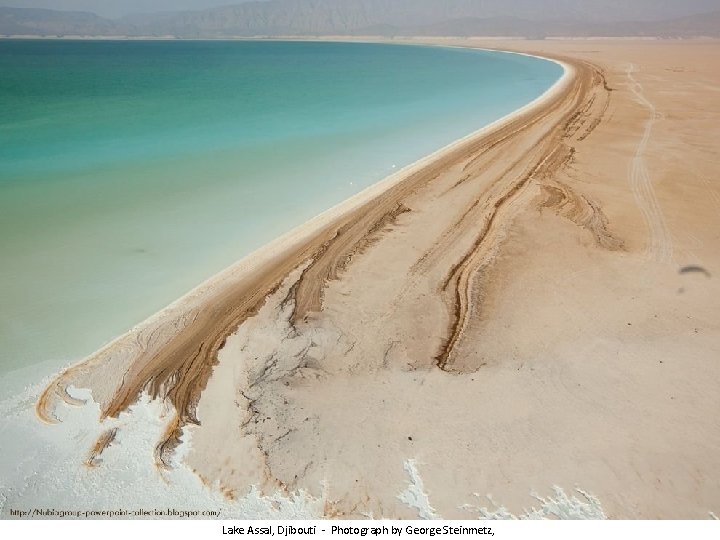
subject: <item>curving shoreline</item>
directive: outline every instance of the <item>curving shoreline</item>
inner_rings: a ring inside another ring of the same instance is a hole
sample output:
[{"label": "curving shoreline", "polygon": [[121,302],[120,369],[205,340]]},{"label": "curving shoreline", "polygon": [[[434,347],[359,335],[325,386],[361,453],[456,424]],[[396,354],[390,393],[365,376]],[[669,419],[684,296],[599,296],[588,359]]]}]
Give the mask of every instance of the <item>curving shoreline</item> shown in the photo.
[{"label": "curving shoreline", "polygon": [[[393,486],[402,485],[401,451],[394,459],[380,458],[388,469],[383,476],[395,480],[386,486],[369,480],[361,490],[347,484],[351,477],[327,471],[341,464],[321,457],[335,445],[316,433],[325,422],[363,425],[367,422],[328,417],[335,390],[307,390],[317,384],[339,388],[369,385],[357,399],[385,404],[380,387],[388,382],[411,395],[419,373],[433,381],[442,396],[454,376],[469,384],[478,368],[462,349],[475,339],[466,327],[477,317],[476,281],[483,268],[492,263],[517,210],[531,201],[537,188],[564,191],[556,203],[570,204],[578,214],[599,214],[591,203],[550,179],[572,160],[572,141],[591,133],[605,110],[594,105],[608,99],[602,70],[588,63],[557,55],[550,60],[563,65],[563,76],[542,96],[509,115],[399,171],[313,219],[236,263],[56,378],[39,397],[34,411],[42,422],[56,423],[55,409],[61,404],[84,405],[69,388],[85,388],[99,407],[101,432],[90,448],[79,449],[90,468],[102,463],[105,453],[126,436],[114,420],[131,413],[139,402],[153,401],[164,404],[163,427],[151,457],[158,471],[170,471],[178,465],[178,450],[182,445],[182,463],[213,490],[233,499],[244,496],[252,485],[268,493],[306,491],[312,496],[326,498],[316,486],[332,483],[332,512],[355,516],[361,507],[376,513],[397,497]],[[612,250],[619,246],[601,218],[591,225],[569,216]],[[338,439],[344,447],[362,445],[347,433]],[[229,425],[236,434],[220,449],[216,442],[226,437]],[[408,235],[401,244],[412,249],[402,252],[396,235]],[[347,286],[355,289],[337,296],[336,288]],[[392,269],[392,277],[371,274]],[[386,433],[376,436],[378,441],[393,437]]]},{"label": "curving shoreline", "polygon": [[[310,495],[325,517],[416,517],[429,509],[403,505],[402,490],[422,489],[443,518],[468,519],[467,503],[487,493],[515,512],[536,503],[528,492],[547,493],[551,486],[582,486],[611,518],[705,518],[717,512],[720,430],[716,421],[719,329],[717,266],[720,219],[717,179],[718,149],[709,144],[719,126],[717,42],[551,41],[490,42],[490,47],[536,51],[574,66],[572,81],[550,101],[421,167],[312,235],[301,236],[288,252],[266,252],[267,276],[257,267],[247,267],[244,280],[230,272],[214,286],[187,297],[189,304],[160,313],[160,324],[117,342],[112,351],[72,370],[48,389],[40,413],[65,417],[70,409],[56,404],[88,397],[74,386],[91,387],[96,401],[71,413],[88,419],[92,429],[68,447],[73,472],[84,458],[95,466],[85,478],[97,482],[113,471],[121,454],[146,469],[137,478],[160,477],[160,497],[175,495],[183,482],[168,488],[164,478],[183,473],[246,513],[245,494]],[[655,229],[646,207],[649,202],[667,226],[665,257],[658,257]],[[131,401],[137,387],[142,395],[139,403],[97,425],[96,416]],[[248,302],[235,311],[238,301],[221,293],[246,287]],[[237,329],[213,327],[213,317],[228,321],[243,318]],[[446,39],[445,44],[479,46],[482,40]],[[138,364],[131,361],[148,347],[155,351]],[[72,421],[47,428],[63,433]],[[682,273],[686,267],[704,268],[706,273]],[[644,184],[637,192],[638,159]],[[147,390],[158,392],[161,399],[150,401]]]},{"label": "curving shoreline", "polygon": [[[531,103],[419,160],[324,212],[247,256],[204,282],[168,306],[109,343],[93,354],[60,373],[39,398],[36,407],[37,418],[47,423],[55,422],[52,411],[58,399],[71,404],[77,404],[64,389],[69,385],[86,383],[101,406],[102,418],[116,416],[139,398],[146,387],[152,397],[170,398],[178,413],[177,426],[170,430],[177,435],[176,427],[197,421],[193,411],[203,390],[196,385],[199,379],[207,379],[225,339],[242,321],[254,314],[267,296],[273,292],[288,273],[308,259],[313,259],[339,231],[357,221],[366,206],[385,197],[399,198],[400,194],[388,192],[407,182],[413,184],[430,171],[442,169],[494,133],[547,106],[565,92],[575,76],[575,67],[568,61],[509,51],[500,52],[536,57],[562,65],[564,73],[554,85]],[[312,293],[305,292],[311,279],[305,279],[301,297],[309,299],[306,307],[301,300],[297,313],[318,309],[318,298],[326,276],[311,284]],[[85,378],[92,369],[99,369],[106,380],[108,375],[123,373],[123,385],[137,381],[129,387],[108,388],[97,377]],[[388,208],[382,215],[359,225],[366,231],[395,219],[398,210]],[[199,328],[200,313],[219,297],[223,297],[223,307],[212,307],[212,322],[207,321]],[[166,388],[168,381],[185,372],[190,378],[180,376],[171,389]],[[194,358],[191,349],[199,347],[202,359]],[[208,336],[204,339],[183,337],[189,333]],[[189,364],[167,358],[190,357]],[[134,355],[142,365],[135,365]],[[408,187],[398,189],[406,194]]]},{"label": "curving shoreline", "polygon": [[[35,407],[38,418],[47,424],[57,422],[53,410],[62,402],[72,405],[83,405],[68,392],[69,387],[89,389],[93,399],[100,407],[100,421],[117,417],[131,408],[145,393],[151,399],[158,399],[169,408],[170,416],[154,451],[155,465],[161,468],[170,468],[186,427],[225,421],[221,418],[200,420],[197,410],[228,340],[247,321],[255,317],[300,266],[306,266],[286,292],[281,305],[293,304],[289,325],[295,330],[323,309],[323,298],[327,285],[345,271],[350,262],[372,245],[410,209],[404,204],[406,200],[457,164],[473,160],[496,147],[509,144],[517,137],[538,127],[548,142],[543,150],[549,155],[533,155],[538,163],[494,202],[496,211],[533,176],[547,167],[556,139],[556,118],[565,118],[582,102],[592,85],[588,67],[570,60],[552,59],[564,67],[563,76],[540,97],[513,113],[463,138],[403,169],[307,222],[216,275],[84,360],[59,374],[40,396]],[[459,288],[449,283],[457,278],[449,274],[439,295],[457,316],[447,323],[448,340],[434,355],[438,367],[448,372],[448,358],[459,335],[463,307]],[[116,427],[102,432],[89,453],[88,463],[96,463],[118,435]],[[247,485],[287,486],[267,472],[260,478],[247,479]],[[480,246],[482,240],[476,240],[466,259]],[[481,236],[487,234],[493,220],[491,215]],[[221,491],[234,493],[238,487],[223,487]],[[213,402],[217,399],[209,394],[204,400]],[[467,261],[456,266],[452,272],[467,265]],[[225,483],[219,478],[205,483]],[[204,474],[191,465],[203,479]]]}]

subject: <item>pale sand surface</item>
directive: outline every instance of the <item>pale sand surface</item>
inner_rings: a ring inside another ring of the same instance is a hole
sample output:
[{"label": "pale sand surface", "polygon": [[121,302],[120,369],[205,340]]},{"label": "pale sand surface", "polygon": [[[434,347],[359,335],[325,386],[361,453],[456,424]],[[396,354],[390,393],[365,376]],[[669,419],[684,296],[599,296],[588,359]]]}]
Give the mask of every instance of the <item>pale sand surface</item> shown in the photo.
[{"label": "pale sand surface", "polygon": [[[181,429],[191,430],[192,444],[184,461],[208,483],[237,498],[255,483],[267,492],[302,488],[332,500],[332,515],[417,516],[396,497],[408,484],[403,462],[414,458],[433,506],[445,518],[472,517],[459,506],[487,493],[516,512],[533,502],[528,493],[577,485],[599,497],[608,516],[616,518],[704,518],[720,507],[720,284],[720,69],[717,42],[440,40],[446,45],[481,46],[543,54],[572,64],[572,74],[539,104],[420,163],[225,272],[58,379],[40,400],[37,413],[49,422],[66,385],[89,386],[105,415],[118,415],[147,390],[178,410],[156,452],[158,467],[169,461]],[[113,441],[107,435],[94,449],[98,455]],[[679,271],[692,264],[710,273]]]}]

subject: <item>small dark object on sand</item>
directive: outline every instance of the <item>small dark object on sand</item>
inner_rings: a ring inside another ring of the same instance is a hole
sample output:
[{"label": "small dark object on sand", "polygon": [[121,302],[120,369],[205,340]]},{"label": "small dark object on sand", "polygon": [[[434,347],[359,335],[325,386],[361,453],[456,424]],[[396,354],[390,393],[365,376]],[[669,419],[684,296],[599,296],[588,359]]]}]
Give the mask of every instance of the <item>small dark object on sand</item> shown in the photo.
[{"label": "small dark object on sand", "polygon": [[704,268],[700,266],[694,265],[682,267],[679,271],[680,274],[697,273],[703,273],[706,277],[711,278],[711,274]]}]

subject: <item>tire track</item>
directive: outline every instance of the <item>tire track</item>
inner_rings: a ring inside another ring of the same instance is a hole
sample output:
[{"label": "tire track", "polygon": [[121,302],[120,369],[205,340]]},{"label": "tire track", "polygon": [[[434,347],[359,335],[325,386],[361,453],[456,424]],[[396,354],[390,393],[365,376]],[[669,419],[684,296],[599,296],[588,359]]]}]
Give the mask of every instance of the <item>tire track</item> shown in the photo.
[{"label": "tire track", "polygon": [[630,64],[626,71],[630,88],[638,102],[650,111],[650,116],[646,122],[643,134],[630,166],[629,181],[635,200],[648,226],[650,236],[646,251],[646,257],[664,263],[673,263],[673,244],[671,235],[667,226],[663,212],[656,195],[652,181],[645,162],[645,154],[653,127],[658,117],[655,106],[645,97],[642,85],[635,79],[634,74],[637,70],[635,64]]}]

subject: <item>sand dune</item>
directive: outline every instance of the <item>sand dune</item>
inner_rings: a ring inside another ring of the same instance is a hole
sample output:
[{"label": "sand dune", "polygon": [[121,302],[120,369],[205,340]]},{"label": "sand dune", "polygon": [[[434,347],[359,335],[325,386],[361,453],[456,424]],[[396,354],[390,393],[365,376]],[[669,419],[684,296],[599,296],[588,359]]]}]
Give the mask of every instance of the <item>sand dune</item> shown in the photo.
[{"label": "sand dune", "polygon": [[[470,517],[458,506],[477,493],[491,493],[517,511],[530,504],[529,491],[579,485],[600,498],[610,518],[705,518],[720,499],[720,424],[717,420],[720,334],[717,275],[720,264],[720,211],[717,182],[720,71],[714,65],[718,43],[609,42],[492,42],[492,47],[542,54],[567,65],[566,77],[548,94],[528,108],[432,156],[322,216],[223,273],[55,380],[37,403],[38,416],[51,423],[68,386],[89,387],[105,418],[124,412],[146,391],[176,411],[155,451],[157,466],[167,467],[184,429],[193,435],[184,463],[230,497],[240,497],[254,484],[267,491],[304,489],[318,495],[325,485],[334,515],[415,517],[397,496],[407,484],[402,464],[413,458],[437,512],[445,518]],[[116,435],[113,431],[78,456],[94,463]],[[445,45],[480,46],[480,41],[442,40]],[[692,265],[707,272],[681,272]]]}]

